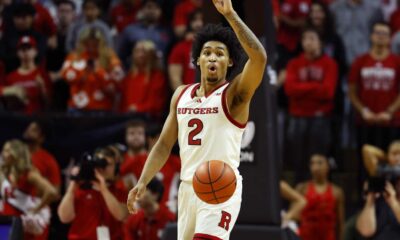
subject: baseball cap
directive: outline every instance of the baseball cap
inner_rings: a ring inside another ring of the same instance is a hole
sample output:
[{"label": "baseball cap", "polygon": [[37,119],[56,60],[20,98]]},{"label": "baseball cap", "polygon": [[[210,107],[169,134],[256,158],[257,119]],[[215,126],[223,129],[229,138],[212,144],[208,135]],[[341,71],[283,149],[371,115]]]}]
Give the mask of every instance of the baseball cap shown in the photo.
[{"label": "baseball cap", "polygon": [[17,44],[17,49],[23,46],[30,46],[36,48],[37,44],[36,39],[31,36],[22,36],[19,40]]}]

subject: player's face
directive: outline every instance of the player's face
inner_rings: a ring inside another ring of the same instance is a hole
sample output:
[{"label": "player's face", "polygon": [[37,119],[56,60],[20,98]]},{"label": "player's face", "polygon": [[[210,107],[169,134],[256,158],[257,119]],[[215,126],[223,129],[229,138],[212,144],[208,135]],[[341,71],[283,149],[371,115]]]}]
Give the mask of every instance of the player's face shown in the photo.
[{"label": "player's face", "polygon": [[209,83],[218,83],[225,80],[227,72],[228,67],[232,66],[232,62],[229,56],[228,48],[224,43],[217,41],[209,41],[204,44],[201,52],[197,62],[200,67],[202,79],[204,79]]},{"label": "player's face", "polygon": [[400,165],[400,144],[396,144],[398,143],[391,145],[389,149],[388,156],[388,162],[391,166]]},{"label": "player's face", "polygon": [[131,127],[126,130],[126,142],[129,148],[134,149],[139,149],[144,147],[145,145],[146,138],[145,137],[145,131],[144,127],[138,126],[136,127]]},{"label": "player's face", "polygon": [[376,24],[373,29],[373,31],[371,35],[371,41],[373,45],[385,46],[389,46],[390,42],[390,38],[391,32],[389,27],[385,25],[380,24]]},{"label": "player's face", "polygon": [[43,140],[43,136],[40,128],[38,124],[34,122],[32,122],[27,128],[24,133],[23,136],[24,139],[31,142],[36,142],[34,143],[40,142]]},{"label": "player's face", "polygon": [[318,179],[324,179],[328,177],[329,169],[328,161],[325,156],[319,155],[313,155],[310,162],[310,169],[312,177]]}]

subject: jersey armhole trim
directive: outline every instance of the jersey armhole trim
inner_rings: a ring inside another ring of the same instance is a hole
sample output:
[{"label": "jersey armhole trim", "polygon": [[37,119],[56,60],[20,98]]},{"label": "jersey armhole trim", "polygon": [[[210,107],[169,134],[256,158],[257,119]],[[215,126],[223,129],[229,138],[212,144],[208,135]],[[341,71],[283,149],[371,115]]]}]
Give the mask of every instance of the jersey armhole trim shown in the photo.
[{"label": "jersey armhole trim", "polygon": [[225,115],[230,122],[237,127],[241,129],[244,129],[246,127],[247,123],[240,123],[233,118],[229,112],[227,104],[226,93],[227,89],[231,86],[230,85],[229,83],[228,85],[223,91],[221,99],[222,103],[222,107]]},{"label": "jersey armhole trim", "polygon": [[192,86],[194,84],[190,84],[188,85],[182,90],[177,99],[176,106],[177,108],[179,103],[179,102],[181,98],[188,88]]}]

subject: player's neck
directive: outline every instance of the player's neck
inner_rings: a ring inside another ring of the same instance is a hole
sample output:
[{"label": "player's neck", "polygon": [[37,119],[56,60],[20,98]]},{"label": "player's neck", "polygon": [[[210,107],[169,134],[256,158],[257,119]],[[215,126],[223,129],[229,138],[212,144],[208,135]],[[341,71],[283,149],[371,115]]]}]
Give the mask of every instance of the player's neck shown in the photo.
[{"label": "player's neck", "polygon": [[376,60],[381,60],[386,58],[390,53],[390,51],[388,47],[380,46],[374,46],[371,48],[370,55]]},{"label": "player's neck", "polygon": [[218,88],[226,83],[226,80],[221,80],[214,84],[210,84],[206,82],[208,81],[202,81],[202,82],[199,88],[197,89],[196,94],[197,97],[201,97],[209,95],[212,92],[217,88]]}]

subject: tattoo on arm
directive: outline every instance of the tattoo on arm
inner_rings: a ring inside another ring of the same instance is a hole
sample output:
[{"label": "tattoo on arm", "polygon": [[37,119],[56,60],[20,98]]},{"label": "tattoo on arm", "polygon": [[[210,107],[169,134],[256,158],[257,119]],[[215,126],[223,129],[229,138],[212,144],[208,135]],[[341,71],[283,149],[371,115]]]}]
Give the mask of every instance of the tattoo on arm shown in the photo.
[{"label": "tattoo on arm", "polygon": [[240,41],[247,45],[250,48],[256,50],[260,50],[261,47],[259,42],[257,38],[254,34],[238,16],[234,14],[227,16],[228,22],[229,20],[231,24],[234,29],[237,29],[237,35]]}]

